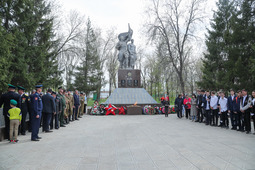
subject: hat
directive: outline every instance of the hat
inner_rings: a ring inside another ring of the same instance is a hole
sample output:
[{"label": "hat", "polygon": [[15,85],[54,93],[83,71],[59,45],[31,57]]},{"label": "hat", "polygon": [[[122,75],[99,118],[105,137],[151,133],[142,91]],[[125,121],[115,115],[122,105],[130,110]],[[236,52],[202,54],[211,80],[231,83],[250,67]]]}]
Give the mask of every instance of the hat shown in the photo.
[{"label": "hat", "polygon": [[16,106],[17,105],[17,101],[13,99],[11,99],[10,102],[10,104]]},{"label": "hat", "polygon": [[21,86],[17,86],[19,90],[23,90],[24,92],[25,88]]},{"label": "hat", "polygon": [[61,86],[59,87],[58,88],[58,89],[62,89],[62,86]]},{"label": "hat", "polygon": [[43,87],[43,85],[36,85],[35,88],[39,88]]},{"label": "hat", "polygon": [[8,84],[9,88],[17,89],[16,88],[16,86],[12,85],[13,84]]},{"label": "hat", "polygon": [[56,94],[56,92],[54,91],[52,91],[52,94]]},{"label": "hat", "polygon": [[201,92],[205,92],[205,90],[201,90]]}]

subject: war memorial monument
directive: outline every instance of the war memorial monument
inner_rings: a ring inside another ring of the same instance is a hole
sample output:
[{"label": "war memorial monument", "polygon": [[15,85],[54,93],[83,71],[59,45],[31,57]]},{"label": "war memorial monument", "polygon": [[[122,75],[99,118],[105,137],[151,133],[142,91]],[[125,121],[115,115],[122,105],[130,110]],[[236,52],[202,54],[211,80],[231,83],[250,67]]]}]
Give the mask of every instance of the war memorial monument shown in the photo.
[{"label": "war memorial monument", "polygon": [[[136,47],[134,44],[134,40],[132,39],[133,31],[128,24],[128,32],[120,33],[118,37],[119,42],[117,43],[116,48],[119,52],[118,55],[118,59],[120,64],[118,72],[118,86],[109,97],[105,103],[106,104],[112,104],[118,106],[123,106],[136,105],[140,108],[145,105],[154,105],[158,104],[150,95],[141,85],[141,70],[135,68],[135,63],[137,58],[136,51]],[[141,112],[134,111],[133,115],[134,114],[140,114]],[[132,109],[128,106],[128,110]],[[134,109],[134,107],[131,108]]]}]

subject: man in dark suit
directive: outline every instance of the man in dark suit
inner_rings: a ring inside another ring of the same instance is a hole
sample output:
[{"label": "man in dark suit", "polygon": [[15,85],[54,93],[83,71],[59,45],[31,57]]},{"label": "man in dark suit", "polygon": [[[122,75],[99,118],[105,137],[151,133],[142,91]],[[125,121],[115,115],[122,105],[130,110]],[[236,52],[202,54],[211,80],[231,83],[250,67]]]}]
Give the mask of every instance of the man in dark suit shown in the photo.
[{"label": "man in dark suit", "polygon": [[51,121],[52,115],[55,114],[56,110],[55,112],[55,104],[53,96],[51,94],[52,90],[50,89],[48,89],[46,94],[42,96],[43,110],[42,109],[43,119],[43,131],[47,132],[45,133],[51,132],[53,132],[49,130],[49,126]]},{"label": "man in dark suit", "polygon": [[198,91],[197,102],[197,110],[198,108],[197,113],[197,120],[194,122],[198,122],[202,123],[203,119],[203,111],[202,113],[203,103],[204,101],[203,96],[205,91],[203,90],[199,91],[201,90]]},{"label": "man in dark suit", "polygon": [[234,109],[233,108],[236,96],[234,90],[232,89],[230,89],[230,94],[231,94],[228,98],[228,103],[227,101],[228,105],[228,113],[230,114],[230,118],[232,127],[231,130],[236,130],[237,128],[237,124],[236,117],[234,113]]},{"label": "man in dark suit", "polygon": [[55,101],[55,114],[52,114],[51,122],[50,125],[50,129],[53,129],[53,122],[55,119],[55,129],[59,129],[59,114],[60,116],[62,106],[60,100],[59,96],[56,95],[56,92],[52,92],[52,95]]},{"label": "man in dark suit", "polygon": [[208,89],[206,92],[206,95],[204,99],[204,104],[203,108],[205,111],[206,126],[207,125],[211,125],[212,121],[211,120],[211,116],[212,118],[211,113],[212,113],[211,108],[210,100],[211,100],[210,92]]},{"label": "man in dark suit", "polygon": [[77,115],[78,115],[78,111],[80,106],[80,102],[79,97],[78,90],[75,90],[75,92],[73,96],[74,100],[74,104],[73,109],[74,107],[73,119],[73,121],[75,117],[75,120],[78,120]]},{"label": "man in dark suit", "polygon": [[8,115],[7,117],[8,113],[8,110],[11,109],[10,102],[11,99],[13,99],[17,101],[18,102],[17,107],[21,108],[19,107],[21,106],[20,101],[20,95],[16,93],[15,92],[16,87],[10,84],[8,84],[9,88],[8,86],[8,92],[7,92],[0,97],[0,109],[4,103],[3,112],[5,123],[5,132],[4,137],[9,140],[9,131],[10,121]]},{"label": "man in dark suit", "polygon": [[252,102],[252,98],[248,95],[247,94],[247,90],[243,89],[242,92],[243,97],[242,98],[240,104],[240,110],[243,114],[244,112],[244,124],[246,133],[249,134],[251,131],[251,123],[250,108]]},{"label": "man in dark suit", "polygon": [[18,87],[18,93],[20,94],[21,98],[21,111],[22,115],[21,124],[21,133],[22,135],[26,135],[27,126],[26,123],[27,114],[29,111],[30,100],[29,96],[24,93],[25,90],[26,89],[20,86],[16,86]]}]

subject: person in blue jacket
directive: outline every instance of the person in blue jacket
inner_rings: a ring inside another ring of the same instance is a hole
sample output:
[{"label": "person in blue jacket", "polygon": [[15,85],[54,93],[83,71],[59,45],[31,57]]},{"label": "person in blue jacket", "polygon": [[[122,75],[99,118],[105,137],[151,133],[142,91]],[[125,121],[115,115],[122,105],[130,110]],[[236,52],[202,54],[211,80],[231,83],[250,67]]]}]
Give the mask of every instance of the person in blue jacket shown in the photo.
[{"label": "person in blue jacket", "polygon": [[41,85],[36,85],[36,93],[32,95],[31,96],[31,119],[32,128],[31,141],[40,141],[38,140],[42,138],[38,136],[40,124],[40,121],[42,113],[43,106],[41,96],[40,96],[42,89],[43,86]]}]

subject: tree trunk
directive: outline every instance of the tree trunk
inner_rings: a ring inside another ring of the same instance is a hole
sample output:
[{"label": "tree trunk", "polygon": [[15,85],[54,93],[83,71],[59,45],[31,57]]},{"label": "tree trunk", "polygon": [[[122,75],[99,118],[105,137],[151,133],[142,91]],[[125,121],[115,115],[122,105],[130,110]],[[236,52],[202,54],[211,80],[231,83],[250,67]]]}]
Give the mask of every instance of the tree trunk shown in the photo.
[{"label": "tree trunk", "polygon": [[109,82],[109,97],[111,95],[112,87],[112,80],[110,75]]}]

